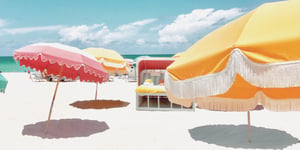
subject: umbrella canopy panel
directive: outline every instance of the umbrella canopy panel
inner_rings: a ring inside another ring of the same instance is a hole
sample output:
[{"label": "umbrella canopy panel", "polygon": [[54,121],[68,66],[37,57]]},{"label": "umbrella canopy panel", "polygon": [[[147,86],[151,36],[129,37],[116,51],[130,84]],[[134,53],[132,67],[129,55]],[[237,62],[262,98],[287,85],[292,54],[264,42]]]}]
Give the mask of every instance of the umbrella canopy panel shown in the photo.
[{"label": "umbrella canopy panel", "polygon": [[271,3],[267,3],[262,5],[256,9],[228,24],[212,32],[203,38],[201,39],[186,51],[182,53],[180,58],[173,63],[168,69],[173,78],[177,80],[183,80],[199,76],[220,72],[227,66],[231,53],[235,48],[240,49],[243,54],[252,61],[265,64],[270,63],[274,63],[298,60],[300,59],[300,54],[298,50],[300,47],[299,43],[300,41],[300,32],[299,28],[300,24],[300,20],[296,18],[300,17],[300,11],[297,4],[300,4],[300,1],[287,1]]}]

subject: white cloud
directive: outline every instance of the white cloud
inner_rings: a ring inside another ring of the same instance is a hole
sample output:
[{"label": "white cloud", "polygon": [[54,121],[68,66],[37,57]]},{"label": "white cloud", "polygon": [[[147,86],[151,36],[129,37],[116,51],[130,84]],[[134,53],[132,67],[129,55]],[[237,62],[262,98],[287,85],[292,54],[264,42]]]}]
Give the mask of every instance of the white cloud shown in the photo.
[{"label": "white cloud", "polygon": [[132,35],[136,33],[132,32],[131,32],[128,30],[121,32],[111,32],[106,35],[103,36],[103,42],[104,44],[108,44],[114,41],[128,40],[130,38],[128,37],[134,36]]},{"label": "white cloud", "polygon": [[118,27],[112,32],[111,32],[103,37],[104,42],[105,44],[109,44],[110,42],[117,41],[125,40],[126,42],[130,38],[137,34],[137,33],[140,29],[141,28],[146,25],[156,21],[156,19],[146,19],[144,20],[135,22],[123,25],[122,25]]},{"label": "white cloud", "polygon": [[64,28],[59,31],[59,36],[60,34],[61,38],[60,40],[64,42],[65,41],[73,41],[78,40],[83,42],[86,43],[90,42],[96,39],[109,32],[109,29],[103,24],[95,24],[91,26],[84,25],[68,27]]},{"label": "white cloud", "polygon": [[135,22],[123,25],[122,25],[118,27],[112,31],[105,25],[103,24],[96,24],[91,26],[85,25],[68,27],[60,30],[59,33],[61,37],[60,41],[65,41],[69,42],[73,41],[78,40],[84,43],[88,43],[93,44],[97,43],[104,44],[108,44],[115,41],[125,41],[129,40],[135,36],[142,27],[155,21],[157,20],[155,19],[147,19]]},{"label": "white cloud", "polygon": [[160,25],[153,27],[150,28],[150,31],[157,31],[163,28],[165,26],[161,24],[162,25]]},{"label": "white cloud", "polygon": [[2,27],[6,25],[7,23],[5,20],[1,19],[0,20],[0,27]]},{"label": "white cloud", "polygon": [[63,26],[57,25],[55,26],[46,26],[36,27],[32,27],[16,28],[7,28],[2,30],[2,32],[9,34],[24,34],[34,32],[49,31],[55,31],[60,29],[64,27]]},{"label": "white cloud", "polygon": [[119,26],[116,30],[119,31],[129,31],[138,29],[138,28],[146,25],[156,21],[156,19],[144,19],[146,20],[138,21],[131,23]]},{"label": "white cloud", "polygon": [[185,36],[181,35],[161,35],[159,38],[159,43],[168,43],[166,42],[175,43],[181,43],[188,42],[187,38]]},{"label": "white cloud", "polygon": [[234,18],[243,14],[244,13],[242,9],[236,8],[231,8],[233,9],[223,10],[205,9],[197,9],[188,14],[184,14],[180,15],[175,19],[173,23],[166,25],[163,29],[159,31],[159,43],[179,43],[188,42],[188,37],[194,33],[201,31],[204,31],[214,24],[222,20],[228,21]]},{"label": "white cloud", "polygon": [[145,40],[143,39],[138,39],[137,41],[136,39],[136,44],[139,45],[144,45],[145,44]]}]

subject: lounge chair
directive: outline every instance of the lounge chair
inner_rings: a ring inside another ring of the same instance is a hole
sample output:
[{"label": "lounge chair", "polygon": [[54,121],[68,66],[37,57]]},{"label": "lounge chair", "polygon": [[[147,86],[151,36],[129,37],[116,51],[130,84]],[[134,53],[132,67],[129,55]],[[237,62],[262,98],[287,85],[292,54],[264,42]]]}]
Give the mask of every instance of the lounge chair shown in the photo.
[{"label": "lounge chair", "polygon": [[34,72],[36,71],[32,72],[30,72],[30,77],[32,81],[37,82],[44,82],[48,80],[44,77],[43,76],[41,72],[39,71]]}]

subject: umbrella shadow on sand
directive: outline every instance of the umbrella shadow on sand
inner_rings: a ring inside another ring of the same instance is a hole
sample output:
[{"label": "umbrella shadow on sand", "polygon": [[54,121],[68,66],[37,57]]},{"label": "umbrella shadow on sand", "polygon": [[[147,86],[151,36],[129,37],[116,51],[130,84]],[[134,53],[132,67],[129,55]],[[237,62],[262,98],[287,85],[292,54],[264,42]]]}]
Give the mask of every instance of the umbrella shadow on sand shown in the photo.
[{"label": "umbrella shadow on sand", "polygon": [[297,143],[299,143],[299,139],[296,138],[289,134],[284,131],[282,131],[275,129],[267,129],[267,128],[251,126],[251,139],[252,139],[251,143],[248,143],[248,125],[237,125],[239,126],[231,125],[208,125],[194,128],[189,130],[190,135],[194,140],[199,141],[205,142],[209,144],[215,144],[220,146],[236,148],[245,148],[268,149],[282,149]]},{"label": "umbrella shadow on sand", "polygon": [[22,130],[22,135],[38,136],[38,137],[51,139],[56,138],[64,138],[83,137],[87,137],[93,134],[103,132],[108,129],[109,129],[109,127],[105,122],[101,122],[94,120],[69,119],[61,119],[59,120],[50,120],[50,126],[49,126],[47,134],[45,133],[45,129],[47,121],[39,122],[38,122],[34,124],[25,125],[23,131]]},{"label": "umbrella shadow on sand", "polygon": [[129,102],[126,102],[118,100],[85,100],[83,101],[77,101],[71,104],[70,105],[77,108],[82,109],[107,109],[121,107],[125,107],[129,105]]}]

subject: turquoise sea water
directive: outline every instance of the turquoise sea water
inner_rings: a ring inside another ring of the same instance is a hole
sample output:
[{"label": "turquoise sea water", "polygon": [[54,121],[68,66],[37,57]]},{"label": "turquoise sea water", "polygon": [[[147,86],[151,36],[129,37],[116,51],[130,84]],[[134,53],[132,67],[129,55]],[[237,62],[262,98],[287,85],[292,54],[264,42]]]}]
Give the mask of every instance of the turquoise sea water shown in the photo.
[{"label": "turquoise sea water", "polygon": [[13,58],[14,57],[0,57],[0,71],[5,72],[27,72],[25,71],[29,69],[26,69],[23,65],[22,67],[17,64]]},{"label": "turquoise sea water", "polygon": [[[0,71],[5,72],[28,72],[26,71],[30,68],[26,68],[23,66],[19,66],[19,64],[14,60],[12,56],[6,56],[4,57],[0,57]],[[151,54],[147,55],[143,54],[144,55],[138,54],[132,54],[130,55],[122,55],[124,58],[129,59],[135,59],[141,56],[160,57],[171,57],[175,54]]]}]

